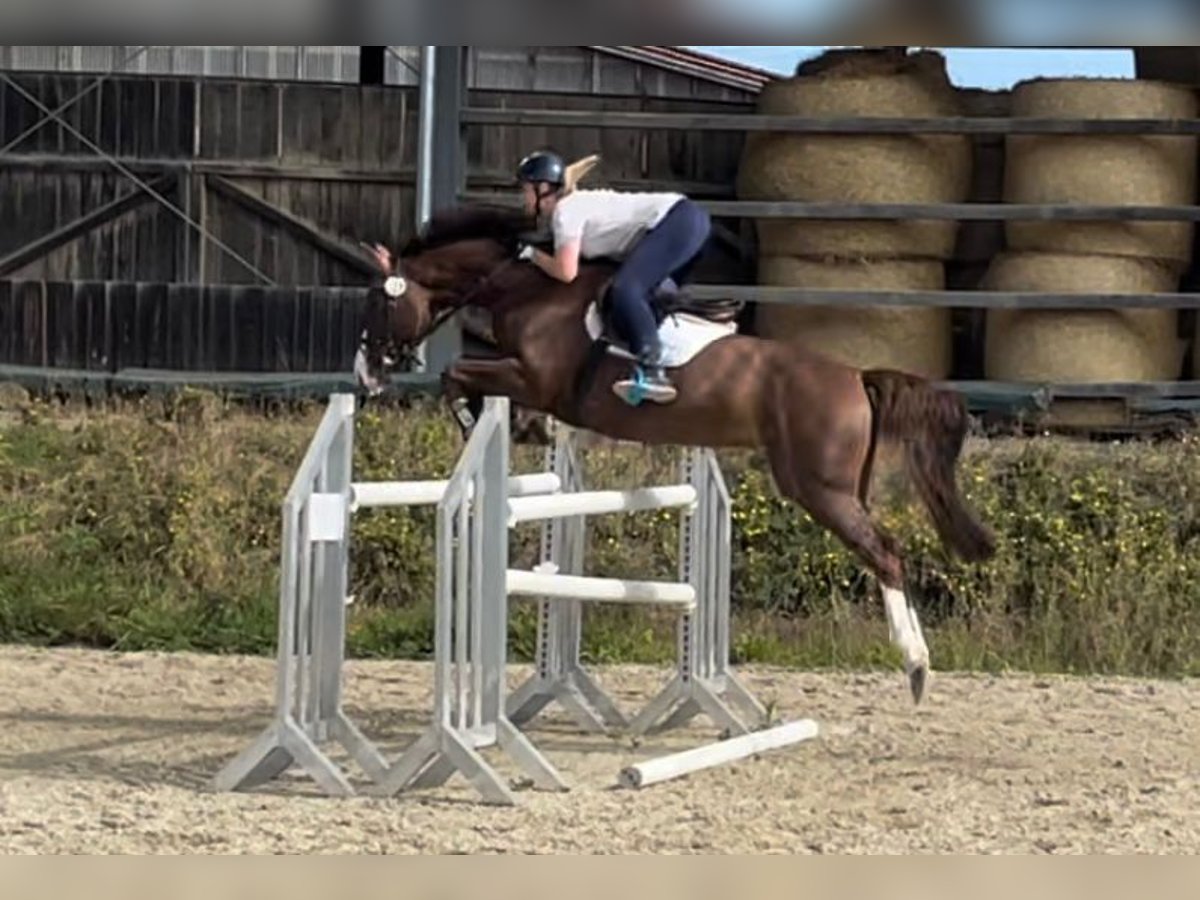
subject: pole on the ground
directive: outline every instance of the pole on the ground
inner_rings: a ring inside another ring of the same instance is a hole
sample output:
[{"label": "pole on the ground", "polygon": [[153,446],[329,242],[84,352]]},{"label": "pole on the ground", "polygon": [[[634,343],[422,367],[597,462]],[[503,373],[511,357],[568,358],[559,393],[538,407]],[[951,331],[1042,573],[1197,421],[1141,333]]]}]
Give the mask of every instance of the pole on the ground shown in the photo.
[{"label": "pole on the ground", "polygon": [[619,782],[623,787],[636,789],[663,782],[718,765],[814,738],[818,735],[818,723],[809,719],[802,719],[761,731],[748,733],[723,741],[691,749],[629,766],[619,772]]}]

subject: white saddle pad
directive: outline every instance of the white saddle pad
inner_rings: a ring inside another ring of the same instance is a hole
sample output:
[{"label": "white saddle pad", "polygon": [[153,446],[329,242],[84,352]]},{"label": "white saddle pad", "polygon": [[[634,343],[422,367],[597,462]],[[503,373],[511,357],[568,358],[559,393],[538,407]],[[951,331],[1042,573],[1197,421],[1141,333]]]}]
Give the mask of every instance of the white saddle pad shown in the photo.
[{"label": "white saddle pad", "polygon": [[[717,323],[684,313],[676,313],[666,317],[660,326],[658,333],[662,346],[664,366],[668,368],[681,367],[691,361],[698,353],[717,340],[737,333],[736,322]],[[596,340],[602,336],[603,328],[597,304],[593,302],[588,308],[585,317],[586,330],[591,339]],[[611,342],[608,351],[610,355],[631,360],[635,358],[623,345]]]}]

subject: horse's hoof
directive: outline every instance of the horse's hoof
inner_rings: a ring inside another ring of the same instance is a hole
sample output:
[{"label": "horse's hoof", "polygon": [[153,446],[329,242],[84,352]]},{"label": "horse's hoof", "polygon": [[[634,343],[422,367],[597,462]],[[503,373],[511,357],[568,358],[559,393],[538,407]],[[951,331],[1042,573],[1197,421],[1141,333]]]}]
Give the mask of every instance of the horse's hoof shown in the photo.
[{"label": "horse's hoof", "polygon": [[927,684],[929,674],[929,670],[927,664],[919,664],[910,670],[908,674],[914,705],[920,705],[924,695]]}]

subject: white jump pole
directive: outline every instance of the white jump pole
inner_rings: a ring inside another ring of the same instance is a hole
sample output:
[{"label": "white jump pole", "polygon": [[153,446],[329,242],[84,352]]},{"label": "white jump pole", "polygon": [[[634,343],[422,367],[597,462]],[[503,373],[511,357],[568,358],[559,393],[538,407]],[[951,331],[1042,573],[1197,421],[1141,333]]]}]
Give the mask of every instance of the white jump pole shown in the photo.
[{"label": "white jump pole", "polygon": [[697,501],[697,491],[691,484],[620,491],[589,491],[514,498],[509,505],[509,526],[529,521],[612,513],[646,511],[694,505]]},{"label": "white jump pole", "polygon": [[810,719],[803,719],[670,755],[654,759],[624,768],[619,774],[619,782],[623,787],[635,789],[645,787],[749,756],[815,738],[819,731],[817,723]]},{"label": "white jump pole", "polygon": [[[355,482],[351,489],[351,510],[385,507],[436,505],[441,501],[449,482],[445,480],[373,482]],[[508,481],[508,493],[510,497],[521,497],[544,494],[553,494],[561,490],[561,481],[556,474],[547,472],[512,476]],[[473,499],[473,489],[469,494]]]},{"label": "white jump pole", "polygon": [[506,574],[508,594],[572,600],[642,604],[667,605],[690,609],[696,605],[696,593],[692,585],[680,583],[654,582],[566,575],[509,569]]}]

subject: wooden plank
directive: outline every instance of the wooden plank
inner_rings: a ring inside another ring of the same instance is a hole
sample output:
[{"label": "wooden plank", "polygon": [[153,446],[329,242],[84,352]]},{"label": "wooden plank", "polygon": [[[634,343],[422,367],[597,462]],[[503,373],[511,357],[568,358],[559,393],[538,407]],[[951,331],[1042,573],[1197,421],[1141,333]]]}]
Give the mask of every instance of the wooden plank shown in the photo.
[{"label": "wooden plank", "polygon": [[866,291],[832,290],[752,285],[726,285],[704,284],[685,287],[682,292],[694,300],[734,300],[743,302],[770,303],[799,306],[842,306],[865,307],[879,306],[946,307],[993,309],[1157,309],[1163,308],[1192,309],[1200,308],[1200,294],[1182,293],[1139,294],[976,291]]},{"label": "wooden plank", "polygon": [[[697,199],[698,203],[714,216],[737,218],[783,218],[809,220],[915,220],[1016,221],[1169,221],[1200,222],[1200,205],[1169,206],[1058,204],[973,203],[900,204],[782,202]],[[499,193],[468,190],[460,195],[463,202],[520,206],[520,198],[511,190]],[[666,183],[657,186],[645,182],[626,189],[675,190],[685,193],[690,192]]]},{"label": "wooden plank", "polygon": [[171,368],[185,370],[196,370],[205,368],[209,361],[210,354],[205,349],[207,331],[204,316],[204,289],[196,285],[185,285],[171,284],[168,291],[167,302],[169,307],[170,331],[168,346],[168,358]]},{"label": "wooden plank", "polygon": [[[10,274],[75,239],[151,200],[152,196],[138,186],[122,196],[59,228],[18,248],[0,259],[0,277]],[[151,186],[160,192],[168,187],[172,178],[168,176],[152,181]]]},{"label": "wooden plank", "polygon": [[17,333],[12,361],[19,364],[49,366],[51,362],[49,352],[49,335],[47,319],[46,284],[40,281],[18,281],[13,284],[12,301],[16,311]]},{"label": "wooden plank", "polygon": [[[113,279],[115,275],[110,229],[94,229],[80,239],[82,264],[80,272],[83,276],[103,280]],[[97,173],[84,176],[81,193],[81,208],[95,209],[100,207],[114,199],[116,182],[110,173]]]},{"label": "wooden plank", "polygon": [[156,108],[155,83],[152,79],[130,79],[121,81],[120,90],[121,120],[118,125],[118,155],[138,157],[150,154],[154,144],[154,121]]},{"label": "wooden plank", "polygon": [[237,286],[225,285],[208,285],[203,288],[203,309],[206,336],[204,368],[214,371],[228,371],[234,368],[232,361],[238,339],[233,313],[233,297]]},{"label": "wooden plank", "polygon": [[274,289],[264,291],[262,298],[262,322],[259,352],[263,370],[279,372],[294,371],[298,369],[294,344],[294,313],[295,291]]},{"label": "wooden plank", "polygon": [[14,300],[12,282],[6,281],[0,281],[0,360],[16,360],[19,334],[20,320],[18,313],[17,304]]},{"label": "wooden plank", "polygon": [[88,370],[108,371],[112,364],[112,349],[111,316],[105,282],[89,281],[85,282],[74,282],[74,301],[79,329],[77,337],[80,343],[76,353]]},{"label": "wooden plank", "polygon": [[[258,236],[265,224],[260,218],[247,214],[246,207],[224,193],[210,180],[209,184],[223,200],[216,208],[219,212],[219,232],[225,242],[261,270],[262,265]],[[222,252],[220,281],[235,284],[252,284],[255,280],[251,273],[229,255]],[[252,194],[253,184],[241,188]]]},{"label": "wooden plank", "polygon": [[45,332],[47,340],[49,365],[67,368],[85,368],[86,353],[80,353],[79,348],[86,338],[79,334],[79,318],[76,313],[74,286],[68,282],[48,282],[44,284],[45,294]]},{"label": "wooden plank", "polygon": [[334,349],[337,354],[338,368],[353,369],[354,356],[359,344],[367,294],[363,291],[347,292],[333,289],[335,307],[338,313]]},{"label": "wooden plank", "polygon": [[263,371],[267,366],[263,352],[265,316],[264,304],[265,294],[263,289],[251,286],[237,290],[231,290],[231,316],[230,369],[238,371]]},{"label": "wooden plank", "polygon": [[141,154],[142,158],[151,157],[171,157],[180,155],[177,140],[180,128],[180,119],[191,112],[190,106],[185,110],[182,106],[180,82],[155,80],[156,89],[155,108],[152,135],[152,150]]},{"label": "wooden plank", "polygon": [[238,150],[240,142],[240,85],[235,82],[218,82],[206,81],[203,86],[204,94],[202,132],[202,155],[208,158],[235,158],[239,156]]},{"label": "wooden plank", "polygon": [[312,369],[319,371],[333,371],[339,369],[341,362],[336,345],[335,330],[338,313],[336,298],[328,291],[316,286],[310,295],[312,338]]},{"label": "wooden plank", "polygon": [[361,116],[355,126],[362,151],[357,159],[359,165],[372,169],[377,169],[383,166],[386,154],[381,135],[387,123],[384,96],[379,88],[363,87],[360,92]]},{"label": "wooden plank", "polygon": [[[88,241],[75,240],[51,254],[55,264],[45,274],[50,277],[87,278],[94,276],[91,270],[91,259],[87,251]],[[89,209],[83,204],[84,176],[73,174],[67,174],[56,177],[59,188],[59,202],[57,226],[78,219],[88,213]]]},{"label": "wooden plank", "polygon": [[[276,235],[273,273],[278,284],[296,284],[298,280],[299,263],[297,242],[289,232],[282,232]],[[283,198],[289,198],[301,189],[304,183],[292,181],[268,181],[265,198],[271,204],[278,207],[287,206],[294,209],[290,202]]]},{"label": "wooden plank", "polygon": [[115,371],[128,365],[138,364],[134,343],[137,307],[137,287],[134,283],[109,281],[105,283],[106,301],[110,323],[109,328],[109,345],[111,349],[107,367],[108,371]]},{"label": "wooden plank", "polygon": [[245,160],[268,160],[278,156],[277,143],[278,130],[277,115],[277,96],[281,86],[268,82],[248,82],[240,85],[239,131],[238,152],[232,155]]},{"label": "wooden plank", "polygon": [[111,225],[114,241],[114,250],[116,258],[115,270],[112,276],[115,280],[141,280],[138,266],[136,247],[137,217],[135,212],[116,218]]},{"label": "wooden plank", "polygon": [[[63,104],[70,89],[60,78],[52,74],[46,74],[39,77],[34,95],[51,110],[56,110]],[[63,148],[63,130],[56,120],[51,120],[38,128],[29,139],[33,147],[40,152],[60,152]],[[37,120],[43,118],[44,114],[41,110],[36,110]]]},{"label": "wooden plank", "polygon": [[137,365],[145,367],[166,367],[166,357],[165,326],[168,286],[163,284],[142,283],[137,285],[133,325],[133,336],[128,357],[137,360]]},{"label": "wooden plank", "polygon": [[121,84],[115,80],[109,80],[100,87],[96,123],[92,129],[83,129],[82,133],[108,154],[119,156],[121,151],[119,145],[119,131],[121,115]]},{"label": "wooden plank", "polygon": [[677,113],[586,111],[558,109],[491,109],[476,106],[462,108],[461,120],[464,124],[502,126],[710,131],[777,132],[816,134],[956,134],[989,135],[1029,134],[1078,135],[1116,134],[1121,135],[1200,135],[1200,119],[1075,119],[996,117],[909,118],[905,117],[834,117],[822,118],[729,113]]},{"label": "wooden plank", "polygon": [[293,366],[298,371],[316,371],[320,369],[314,363],[314,334],[312,300],[314,290],[310,287],[301,287],[295,290],[294,321],[292,335]]},{"label": "wooden plank", "polygon": [[284,227],[324,253],[334,257],[358,272],[367,275],[374,275],[375,268],[363,252],[322,231],[312,224],[219,176],[210,176],[209,183],[214,190],[246,209],[267,220]]}]

